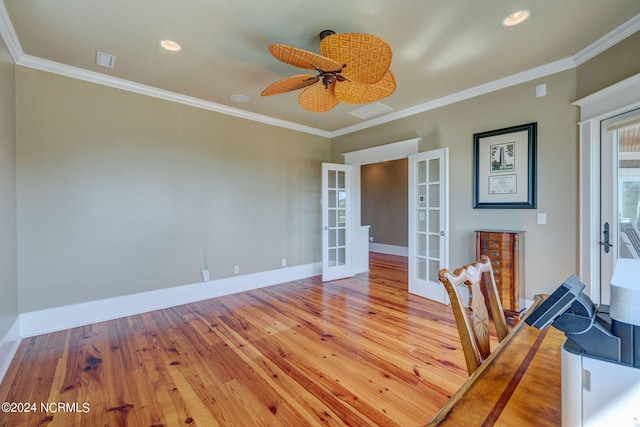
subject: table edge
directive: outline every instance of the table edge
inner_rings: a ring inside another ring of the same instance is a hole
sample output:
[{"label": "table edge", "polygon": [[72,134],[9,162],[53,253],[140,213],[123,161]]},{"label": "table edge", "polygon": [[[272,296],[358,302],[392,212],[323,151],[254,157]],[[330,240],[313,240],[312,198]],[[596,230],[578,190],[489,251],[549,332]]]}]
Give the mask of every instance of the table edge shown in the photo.
[{"label": "table edge", "polygon": [[438,412],[434,416],[425,427],[431,427],[436,426],[446,419],[452,409],[487,368],[492,362],[516,335],[526,322],[524,320],[549,296],[540,294],[533,296],[535,300],[533,304],[527,311],[524,318],[517,323],[507,336],[491,353],[489,357],[474,371],[460,388]]}]

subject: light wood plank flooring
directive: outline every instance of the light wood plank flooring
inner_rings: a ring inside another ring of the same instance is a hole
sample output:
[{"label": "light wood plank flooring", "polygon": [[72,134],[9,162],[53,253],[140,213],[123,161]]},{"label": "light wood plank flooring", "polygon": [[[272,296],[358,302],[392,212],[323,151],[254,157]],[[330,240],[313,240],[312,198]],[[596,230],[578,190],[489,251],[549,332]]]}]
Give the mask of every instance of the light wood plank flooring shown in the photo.
[{"label": "light wood plank flooring", "polygon": [[451,308],[408,294],[406,258],[372,253],[371,272],[324,284],[316,277],[24,339],[0,387],[0,402],[10,402],[23,411],[28,403],[32,412],[0,413],[1,426],[178,426],[182,425],[199,426],[408,426],[425,424],[468,377]]}]

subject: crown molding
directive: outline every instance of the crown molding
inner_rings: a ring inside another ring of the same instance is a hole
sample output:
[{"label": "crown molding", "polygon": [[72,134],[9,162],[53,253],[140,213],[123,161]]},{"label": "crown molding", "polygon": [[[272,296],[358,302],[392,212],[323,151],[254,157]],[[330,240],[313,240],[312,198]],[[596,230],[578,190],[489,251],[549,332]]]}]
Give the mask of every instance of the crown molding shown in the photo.
[{"label": "crown molding", "polygon": [[3,1],[0,1],[0,36],[4,41],[11,55],[15,64],[24,54],[22,48]]},{"label": "crown molding", "polygon": [[148,86],[98,73],[25,54],[22,48],[3,1],[0,0],[0,35],[5,42],[15,64],[102,85],[124,90],[165,100],[254,121],[328,138],[330,138],[330,132],[296,123],[258,114],[189,96]]},{"label": "crown molding", "polygon": [[640,30],[640,13],[623,24],[588,46],[573,56],[574,61],[577,66],[581,65],[601,53],[625,39]]},{"label": "crown molding", "polygon": [[412,107],[382,116],[331,132],[332,138],[349,134],[361,130],[438,108],[481,95],[519,84],[559,72],[574,68],[582,64],[625,39],[640,30],[640,13],[574,55],[545,65],[481,85]]},{"label": "crown molding", "polygon": [[331,133],[323,130],[263,115],[258,114],[209,101],[137,83],[95,72],[24,54],[17,62],[18,65],[102,85],[178,103],[194,107],[254,121],[329,138]]},{"label": "crown molding", "polygon": [[3,2],[0,0],[0,33],[15,63],[19,65],[136,93],[258,122],[327,138],[334,138],[414,115],[539,78],[576,67],[580,65],[640,30],[640,13],[573,56],[465,90],[412,107],[333,131],[328,131],[235,108],[209,101],[172,92],[51,61],[27,55],[23,51],[18,38]]},{"label": "crown molding", "polygon": [[411,116],[485,94],[499,90],[570,69],[575,68],[575,64],[573,58],[569,57],[522,72],[465,90],[434,100],[363,122],[331,132],[331,138],[341,136],[382,124]]},{"label": "crown molding", "polygon": [[529,81],[559,72],[574,68],[582,64],[625,39],[640,30],[640,13],[574,55],[551,63],[478,86],[412,107],[331,132],[332,138],[349,134],[361,130],[445,106],[451,104]]}]

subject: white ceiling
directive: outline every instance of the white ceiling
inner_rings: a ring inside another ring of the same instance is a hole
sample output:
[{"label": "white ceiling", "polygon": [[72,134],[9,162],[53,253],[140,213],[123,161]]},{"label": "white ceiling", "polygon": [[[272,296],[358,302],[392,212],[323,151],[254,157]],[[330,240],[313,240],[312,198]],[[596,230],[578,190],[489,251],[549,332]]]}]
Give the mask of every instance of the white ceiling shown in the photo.
[{"label": "white ceiling", "polygon": [[[335,136],[520,82],[530,80],[579,65],[605,48],[640,30],[640,1],[636,0],[327,0],[319,1],[293,0],[4,0],[0,7],[0,33],[7,43],[16,63],[210,109],[326,136]],[[391,68],[397,80],[397,92],[380,101],[394,110],[374,119],[363,120],[346,113],[362,106],[341,104],[328,113],[310,113],[297,105],[297,92],[261,98],[260,91],[273,82],[302,71],[274,59],[268,52],[268,44],[280,43],[318,52],[319,32],[326,29],[342,32],[361,32],[380,36],[391,44],[394,54]],[[533,15],[527,22],[515,27],[503,27],[500,20],[518,9],[530,9]],[[116,55],[115,69],[96,66],[97,50]],[[158,44],[164,38],[174,39],[184,47],[180,53],[165,52]],[[234,94],[246,95],[251,99],[246,103],[235,103],[229,98]]]}]

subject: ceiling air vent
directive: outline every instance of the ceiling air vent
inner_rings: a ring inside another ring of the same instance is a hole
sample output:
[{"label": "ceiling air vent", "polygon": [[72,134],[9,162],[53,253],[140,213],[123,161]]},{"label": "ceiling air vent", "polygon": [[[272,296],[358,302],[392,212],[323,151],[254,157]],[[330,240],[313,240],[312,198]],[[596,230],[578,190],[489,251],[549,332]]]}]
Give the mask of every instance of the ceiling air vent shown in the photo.
[{"label": "ceiling air vent", "polygon": [[100,66],[106,67],[112,69],[114,69],[115,65],[115,59],[116,59],[114,55],[108,54],[103,52],[97,51],[96,56],[96,64]]},{"label": "ceiling air vent", "polygon": [[373,103],[369,104],[351,111],[348,114],[355,116],[361,119],[365,119],[385,113],[394,109],[383,104],[378,102]]}]

